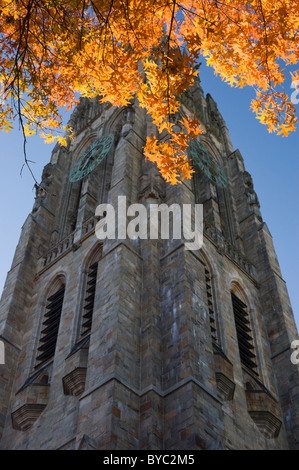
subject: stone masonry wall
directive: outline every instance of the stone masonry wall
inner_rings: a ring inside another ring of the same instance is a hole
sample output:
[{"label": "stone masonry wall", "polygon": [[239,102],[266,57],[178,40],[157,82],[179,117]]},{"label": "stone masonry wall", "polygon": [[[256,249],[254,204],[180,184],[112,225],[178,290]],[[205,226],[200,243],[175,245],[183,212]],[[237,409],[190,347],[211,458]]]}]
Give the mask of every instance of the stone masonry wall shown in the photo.
[{"label": "stone masonry wall", "polygon": [[[142,203],[148,208],[150,204],[194,204],[194,188],[190,180],[178,186],[167,185],[153,166],[144,160],[142,149],[147,135],[155,131],[147,115],[135,104],[124,110],[81,103],[81,110],[74,113],[78,138],[65,149],[56,148],[43,176],[44,193],[39,190],[32,213],[26,221],[2,298],[0,314],[0,339],[5,340],[7,364],[0,366],[0,413],[1,449],[170,449],[174,450],[209,449],[287,449],[299,446],[298,395],[298,369],[290,363],[290,343],[297,335],[285,285],[281,277],[270,234],[262,219],[256,194],[240,153],[233,150],[224,121],[211,97],[204,98],[201,88],[196,86],[183,100],[185,112],[195,106],[205,128],[204,138],[225,170],[229,186],[217,195],[211,185],[206,192],[214,198],[208,206],[217,227],[205,225],[203,249],[195,251],[186,250],[182,240],[117,239],[98,242],[94,232],[97,221],[91,214],[96,202],[97,180],[103,186],[102,196],[117,209],[118,196],[127,196],[127,204]],[[55,280],[65,283],[65,293],[54,359],[41,370],[34,368],[47,296]],[[106,170],[98,169],[73,195],[68,176],[72,161],[102,132],[114,132],[115,144]],[[246,302],[253,334],[259,374],[253,375],[241,365],[231,297],[232,291]],[[101,246],[101,254],[98,266],[92,328],[89,340],[84,342],[78,336],[88,264],[96,248]],[[212,302],[216,319],[218,343],[212,341],[209,308]],[[211,273],[212,294],[207,292],[206,267]],[[78,199],[78,217],[72,217]],[[70,229],[71,219],[75,225]]]}]

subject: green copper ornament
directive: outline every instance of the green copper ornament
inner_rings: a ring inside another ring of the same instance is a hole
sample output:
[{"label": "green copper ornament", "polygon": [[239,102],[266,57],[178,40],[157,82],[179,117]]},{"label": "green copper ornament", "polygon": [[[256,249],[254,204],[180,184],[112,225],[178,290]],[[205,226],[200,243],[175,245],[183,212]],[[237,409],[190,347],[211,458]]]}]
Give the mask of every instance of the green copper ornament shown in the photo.
[{"label": "green copper ornament", "polygon": [[95,140],[82,154],[79,158],[73,165],[70,172],[69,181],[74,182],[79,181],[93,171],[104,159],[108,153],[112,145],[115,137],[111,134],[107,135]]}]

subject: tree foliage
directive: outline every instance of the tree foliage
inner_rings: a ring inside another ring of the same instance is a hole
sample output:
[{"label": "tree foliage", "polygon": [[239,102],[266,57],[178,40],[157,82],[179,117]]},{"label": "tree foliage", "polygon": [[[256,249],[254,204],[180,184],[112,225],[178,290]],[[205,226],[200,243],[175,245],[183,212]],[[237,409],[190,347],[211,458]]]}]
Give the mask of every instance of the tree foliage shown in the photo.
[{"label": "tree foliage", "polygon": [[[0,106],[0,128],[10,130],[15,118],[19,118],[26,136],[39,130],[48,142],[57,139],[63,144],[65,138],[58,133],[63,130],[61,114],[63,108],[71,109],[75,104],[79,94],[86,97],[100,96],[103,102],[108,101],[114,105],[128,105],[134,97],[150,115],[159,132],[146,139],[145,155],[156,164],[167,181],[174,183],[181,179],[191,177],[192,171],[186,153],[188,143],[201,132],[199,123],[194,116],[177,118],[180,94],[193,83],[198,71],[196,66],[201,55],[222,79],[235,87],[252,86],[257,92],[251,106],[260,121],[268,126],[270,132],[286,135],[293,130],[296,122],[295,109],[282,86],[285,79],[285,66],[298,63],[299,0],[254,0],[250,1],[230,0],[100,0],[0,0],[0,80],[3,90]],[[299,71],[293,73],[293,80],[299,83]]]}]

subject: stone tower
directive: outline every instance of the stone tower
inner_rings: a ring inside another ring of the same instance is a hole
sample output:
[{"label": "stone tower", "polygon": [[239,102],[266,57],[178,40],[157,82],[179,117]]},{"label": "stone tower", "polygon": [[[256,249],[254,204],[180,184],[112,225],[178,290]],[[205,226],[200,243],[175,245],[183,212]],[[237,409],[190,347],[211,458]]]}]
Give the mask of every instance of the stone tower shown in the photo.
[{"label": "stone tower", "polygon": [[[33,209],[25,222],[3,293],[0,314],[0,339],[5,348],[5,364],[0,366],[0,449],[145,449],[149,450],[242,449],[299,449],[299,368],[291,363],[291,342],[298,337],[285,283],[282,279],[270,232],[262,217],[250,174],[246,172],[240,151],[233,149],[225,123],[210,94],[205,97],[199,83],[182,96],[181,114],[196,113],[205,130],[191,154],[195,171],[193,179],[176,186],[167,185],[154,166],[143,159],[143,148],[146,137],[156,131],[147,115],[135,103],[126,108],[117,108],[82,99],[70,118],[76,137],[66,148],[54,147],[49,165],[45,167]],[[203,204],[204,222],[204,243],[199,251],[186,250],[182,239],[107,239],[102,242],[95,236],[95,209],[101,202],[117,206],[119,196],[126,196],[128,204]],[[113,136],[113,143],[103,162],[80,181],[70,182],[70,170],[83,152],[97,139],[106,135]]]}]

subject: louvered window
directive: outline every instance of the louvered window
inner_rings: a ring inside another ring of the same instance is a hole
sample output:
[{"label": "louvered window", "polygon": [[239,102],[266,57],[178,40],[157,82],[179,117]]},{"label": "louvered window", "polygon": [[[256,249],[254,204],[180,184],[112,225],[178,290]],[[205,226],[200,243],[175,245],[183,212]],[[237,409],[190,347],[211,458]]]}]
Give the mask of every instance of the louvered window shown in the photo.
[{"label": "louvered window", "polygon": [[56,292],[47,299],[47,303],[46,307],[47,311],[45,314],[44,321],[42,327],[41,335],[40,344],[38,348],[38,355],[36,359],[37,363],[36,368],[48,361],[54,357],[57,339],[60,320],[62,309],[65,288],[64,286]]},{"label": "louvered window", "polygon": [[219,344],[218,343],[217,332],[216,325],[214,308],[213,303],[212,287],[211,282],[211,276],[209,271],[205,265],[205,276],[206,290],[208,303],[209,319],[210,323],[211,335],[213,343]]},{"label": "louvered window", "polygon": [[242,364],[256,374],[257,374],[257,366],[252,334],[248,312],[246,311],[247,307],[237,296],[232,293],[232,302],[235,321],[236,327],[239,350],[241,362]]},{"label": "louvered window", "polygon": [[94,307],[95,294],[96,286],[96,282],[98,265],[97,261],[89,267],[87,276],[86,295],[84,301],[83,312],[82,325],[81,336],[84,336],[90,333],[91,329],[92,322],[92,318]]}]

